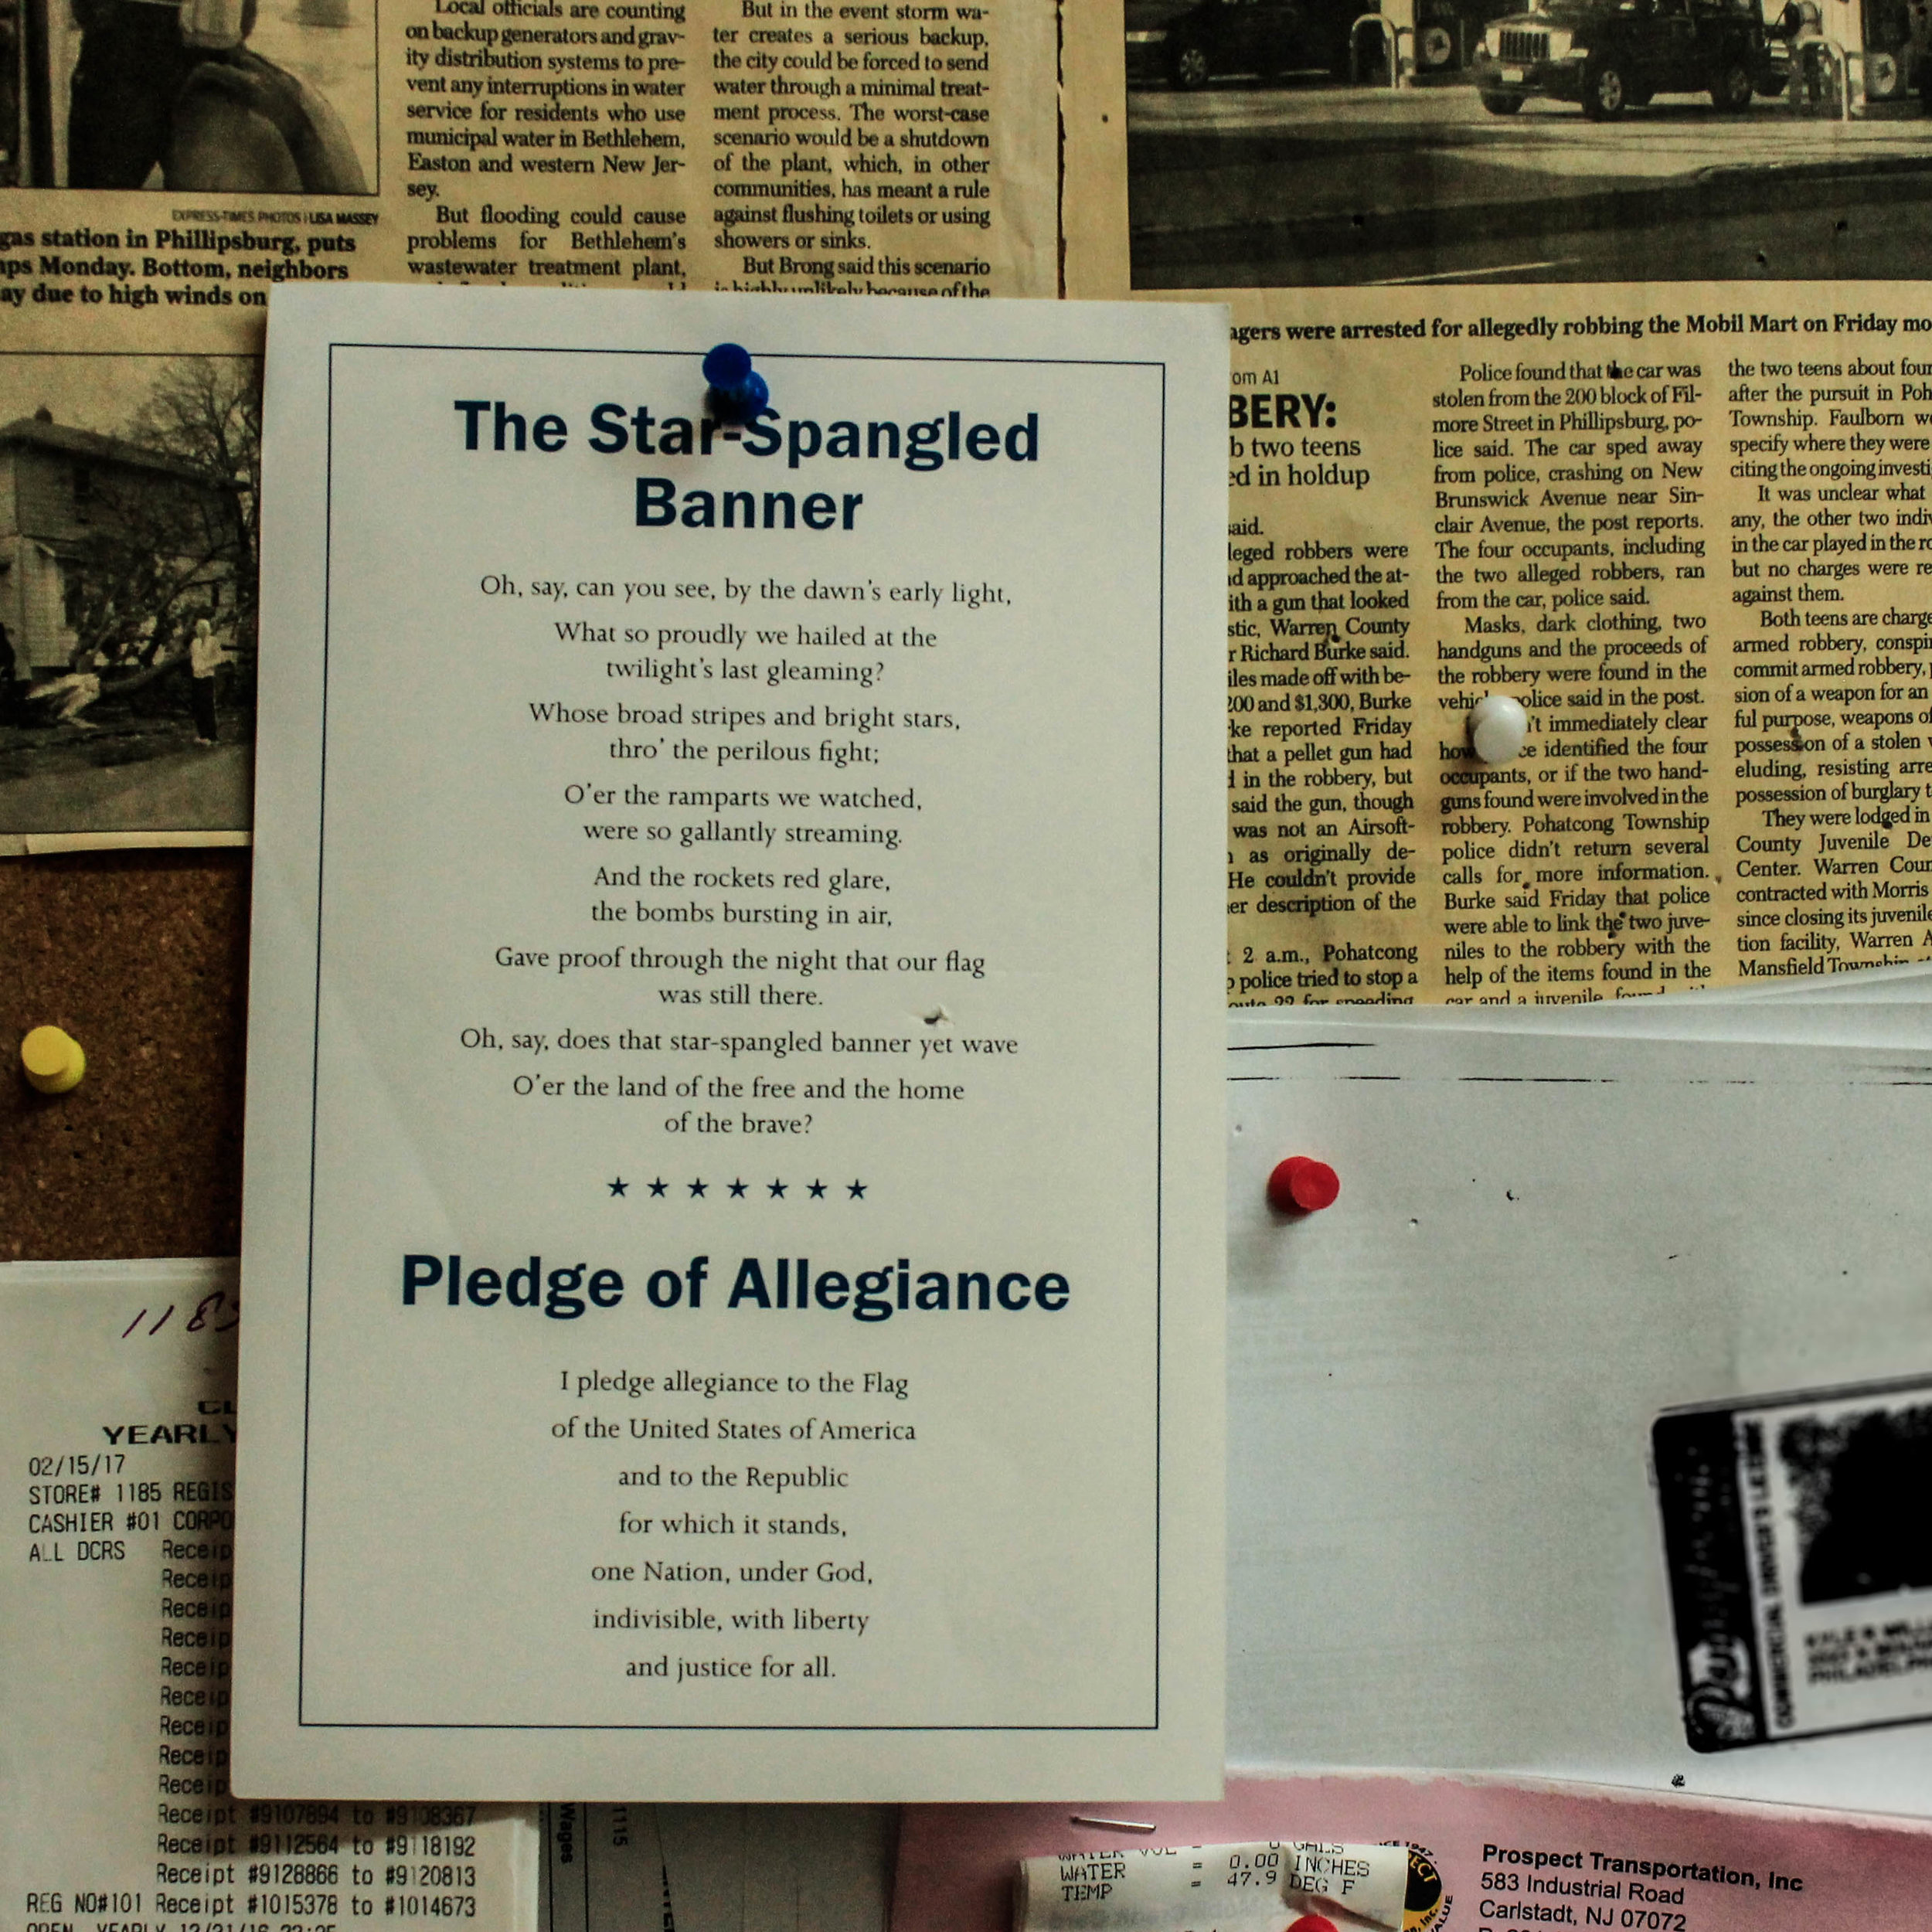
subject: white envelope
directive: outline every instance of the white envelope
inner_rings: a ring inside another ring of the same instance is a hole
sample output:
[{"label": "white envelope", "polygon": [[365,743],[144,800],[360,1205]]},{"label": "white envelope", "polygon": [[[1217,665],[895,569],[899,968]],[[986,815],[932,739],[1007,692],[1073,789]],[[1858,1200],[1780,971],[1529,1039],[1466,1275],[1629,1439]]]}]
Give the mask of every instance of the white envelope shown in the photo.
[{"label": "white envelope", "polygon": [[[1876,1049],[1573,1038],[1380,1027],[1361,1019],[1289,1018],[1235,1024],[1230,1056],[1230,1759],[1244,1767],[1413,1767],[1560,1776],[1685,1791],[1932,1814],[1932,1674],[1916,1662],[1932,1592],[1914,1583],[1927,1498],[1913,1483],[1920,1414],[1932,1396],[1932,1192],[1925,1184],[1932,1073],[1923,1055]],[[1270,1169],[1295,1153],[1329,1161],[1342,1179],[1334,1207],[1291,1222],[1265,1203]],[[1689,1434],[1720,1449],[1690,1467],[1683,1423],[1664,1433],[1679,1548],[1668,1556],[1651,1446],[1661,1414],[1717,1404]],[[1833,1519],[1886,1550],[1838,1566],[1835,1596],[1804,1559]],[[1686,1542],[1684,1497],[1716,1522],[1728,1483],[1730,1526]],[[1844,1451],[1862,1420],[1866,1451],[1880,1494]]]}]

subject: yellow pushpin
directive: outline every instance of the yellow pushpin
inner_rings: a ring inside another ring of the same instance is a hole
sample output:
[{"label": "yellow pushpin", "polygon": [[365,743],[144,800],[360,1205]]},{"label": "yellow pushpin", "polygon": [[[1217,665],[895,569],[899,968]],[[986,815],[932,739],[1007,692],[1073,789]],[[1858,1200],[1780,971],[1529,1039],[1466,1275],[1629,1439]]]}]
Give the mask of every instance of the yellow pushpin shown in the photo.
[{"label": "yellow pushpin", "polygon": [[40,1092],[55,1095],[70,1090],[80,1083],[86,1070],[86,1057],[80,1044],[58,1026],[43,1026],[31,1030],[22,1041],[20,1050],[21,1063],[29,1083]]}]

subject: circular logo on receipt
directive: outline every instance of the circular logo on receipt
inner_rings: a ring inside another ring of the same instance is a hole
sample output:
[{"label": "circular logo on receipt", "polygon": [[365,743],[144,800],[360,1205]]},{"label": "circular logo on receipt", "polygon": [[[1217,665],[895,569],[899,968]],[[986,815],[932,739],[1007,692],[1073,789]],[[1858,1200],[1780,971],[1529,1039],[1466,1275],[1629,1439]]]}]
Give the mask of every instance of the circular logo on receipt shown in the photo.
[{"label": "circular logo on receipt", "polygon": [[1447,1922],[1453,1903],[1431,1855],[1425,1847],[1411,1844],[1407,1847],[1409,1871],[1404,1906],[1403,1932],[1434,1932]]}]

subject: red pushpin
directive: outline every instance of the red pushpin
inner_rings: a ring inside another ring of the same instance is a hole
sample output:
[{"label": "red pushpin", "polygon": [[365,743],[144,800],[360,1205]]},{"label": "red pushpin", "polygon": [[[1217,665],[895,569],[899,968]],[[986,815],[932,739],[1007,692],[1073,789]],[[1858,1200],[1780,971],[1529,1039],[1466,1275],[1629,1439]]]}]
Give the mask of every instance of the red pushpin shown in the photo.
[{"label": "red pushpin", "polygon": [[1316,1914],[1304,1914],[1291,1923],[1287,1932],[1337,1932],[1332,1921]]},{"label": "red pushpin", "polygon": [[1270,1205],[1281,1213],[1298,1215],[1325,1209],[1338,1197],[1339,1180],[1334,1169],[1323,1162],[1304,1156],[1294,1156],[1283,1161],[1272,1171],[1266,1189]]}]

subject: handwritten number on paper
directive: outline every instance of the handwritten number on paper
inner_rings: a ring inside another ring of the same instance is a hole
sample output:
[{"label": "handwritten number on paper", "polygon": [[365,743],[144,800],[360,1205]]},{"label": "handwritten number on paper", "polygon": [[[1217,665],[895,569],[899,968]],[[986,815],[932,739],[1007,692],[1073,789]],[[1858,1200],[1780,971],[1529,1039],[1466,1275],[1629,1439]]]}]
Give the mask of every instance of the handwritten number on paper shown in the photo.
[{"label": "handwritten number on paper", "polygon": [[[226,1290],[217,1289],[204,1296],[185,1325],[187,1332],[196,1332],[209,1327],[211,1318],[228,1310],[230,1319],[214,1321],[211,1332],[226,1333],[239,1325],[240,1307],[238,1297],[231,1302]],[[146,1332],[148,1337],[158,1334],[175,1311],[175,1304],[171,1303]],[[123,1330],[121,1338],[125,1339],[134,1334],[151,1312],[145,1306]]]}]

